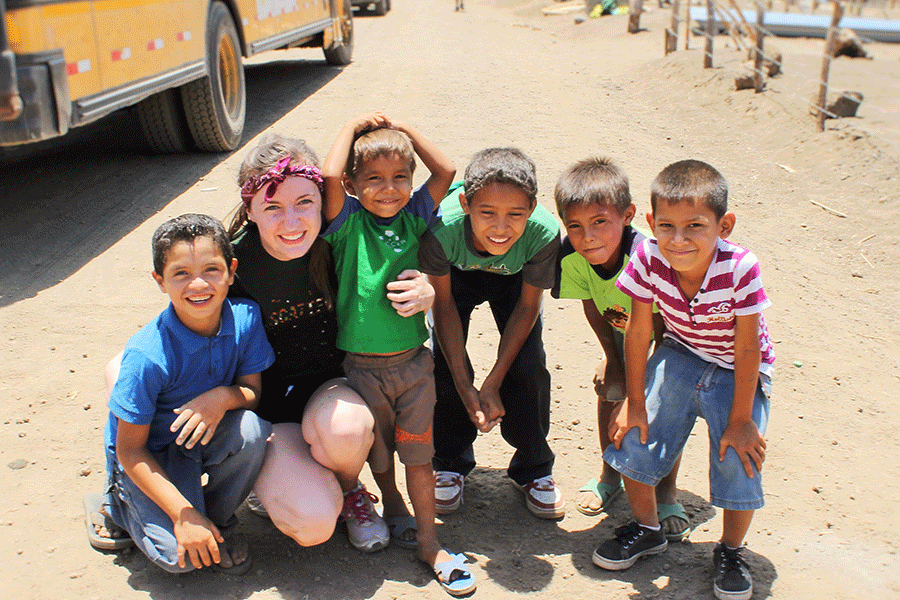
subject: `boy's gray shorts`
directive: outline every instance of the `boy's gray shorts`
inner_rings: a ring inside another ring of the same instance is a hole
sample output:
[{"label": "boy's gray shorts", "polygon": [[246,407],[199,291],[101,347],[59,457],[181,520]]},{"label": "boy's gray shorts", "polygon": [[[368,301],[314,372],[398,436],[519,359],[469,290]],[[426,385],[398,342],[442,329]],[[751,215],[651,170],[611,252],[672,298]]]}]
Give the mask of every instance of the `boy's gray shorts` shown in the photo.
[{"label": "boy's gray shorts", "polygon": [[373,356],[347,353],[344,363],[344,369],[349,383],[362,397],[372,412],[375,420],[375,438],[367,460],[375,473],[384,473],[390,468],[395,450],[404,465],[413,466],[430,464],[433,454],[432,424],[436,399],[434,377],[434,363],[431,351],[424,345],[399,354],[390,356]]}]

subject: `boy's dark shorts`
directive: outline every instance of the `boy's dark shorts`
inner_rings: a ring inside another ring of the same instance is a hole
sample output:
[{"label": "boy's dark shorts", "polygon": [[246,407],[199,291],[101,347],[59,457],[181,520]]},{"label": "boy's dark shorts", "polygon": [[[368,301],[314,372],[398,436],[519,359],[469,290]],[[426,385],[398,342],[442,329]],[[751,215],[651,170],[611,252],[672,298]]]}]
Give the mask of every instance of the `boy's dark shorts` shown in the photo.
[{"label": "boy's dark shorts", "polygon": [[436,399],[434,377],[434,363],[431,351],[424,345],[399,354],[390,356],[373,356],[348,353],[344,361],[344,369],[349,383],[362,397],[372,412],[375,420],[375,437],[368,459],[371,469],[376,473],[384,473],[390,468],[395,450],[404,465],[413,466],[430,464],[433,454],[432,424]]}]

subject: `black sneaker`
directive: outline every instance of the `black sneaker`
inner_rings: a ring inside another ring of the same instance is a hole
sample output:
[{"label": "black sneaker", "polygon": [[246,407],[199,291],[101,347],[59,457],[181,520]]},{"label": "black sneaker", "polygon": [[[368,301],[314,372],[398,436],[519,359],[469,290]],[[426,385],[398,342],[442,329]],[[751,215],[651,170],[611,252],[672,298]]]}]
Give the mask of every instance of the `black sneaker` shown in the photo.
[{"label": "black sneaker", "polygon": [[592,560],[595,565],[608,570],[623,570],[629,568],[642,556],[661,553],[667,549],[667,541],[664,532],[661,527],[656,531],[641,527],[636,521],[615,529],[615,538],[608,540],[599,546],[593,554]]},{"label": "black sneaker", "polygon": [[753,587],[748,565],[742,554],[743,548],[730,549],[720,542],[714,549],[714,566],[715,570],[714,587],[714,595],[720,600],[748,600],[752,597]]}]

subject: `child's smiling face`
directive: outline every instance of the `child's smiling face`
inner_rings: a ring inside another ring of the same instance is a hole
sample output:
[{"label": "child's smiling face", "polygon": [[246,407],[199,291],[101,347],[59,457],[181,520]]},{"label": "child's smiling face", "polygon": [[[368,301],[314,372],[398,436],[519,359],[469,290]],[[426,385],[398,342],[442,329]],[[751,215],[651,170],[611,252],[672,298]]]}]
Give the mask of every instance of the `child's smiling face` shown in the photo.
[{"label": "child's smiling face", "polygon": [[524,190],[512,184],[494,182],[477,191],[472,198],[467,198],[464,194],[460,194],[460,202],[464,211],[470,218],[475,249],[481,252],[497,256],[505,254],[524,233],[528,219],[536,207]]},{"label": "child's smiling face", "polygon": [[308,252],[320,231],[322,222],[322,196],[316,184],[302,176],[289,176],[279,185],[271,198],[265,198],[267,185],[257,192],[250,202],[248,209],[248,219],[257,225],[262,246],[270,255],[279,260],[286,261],[302,257]]},{"label": "child's smiling face", "polygon": [[349,193],[355,195],[366,210],[379,218],[391,218],[398,214],[409,201],[412,193],[412,171],[409,163],[396,154],[380,156],[366,162],[355,176],[345,178],[345,185]]},{"label": "child's smiling face", "polygon": [[208,337],[213,335],[218,331],[221,315],[221,308],[234,277],[237,260],[233,259],[229,266],[220,249],[210,237],[196,237],[192,242],[183,241],[173,244],[166,254],[166,260],[162,273],[152,273],[161,290],[169,295],[174,309],[181,322],[193,332]]},{"label": "child's smiling face", "polygon": [[695,282],[702,282],[713,259],[719,238],[725,238],[732,232],[735,222],[734,213],[725,213],[720,220],[704,201],[695,202],[683,201],[672,204],[664,200],[657,202],[654,212],[647,214],[648,223],[658,241],[658,246],[663,256],[677,273],[679,277]]},{"label": "child's smiling face", "polygon": [[621,213],[613,204],[600,204],[592,202],[587,204],[569,206],[565,211],[564,223],[568,237],[574,249],[593,265],[599,265],[608,270],[612,269],[617,263],[621,255],[621,244],[623,229],[632,222],[636,208],[632,203]]}]

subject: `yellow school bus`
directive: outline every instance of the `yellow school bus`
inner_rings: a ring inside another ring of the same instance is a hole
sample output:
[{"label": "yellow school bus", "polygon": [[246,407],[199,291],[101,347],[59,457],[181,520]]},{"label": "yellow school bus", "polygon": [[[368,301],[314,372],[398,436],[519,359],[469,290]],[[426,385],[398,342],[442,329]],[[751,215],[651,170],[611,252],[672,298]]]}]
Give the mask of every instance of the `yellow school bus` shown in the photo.
[{"label": "yellow school bus", "polygon": [[193,146],[206,151],[229,151],[239,146],[245,119],[246,99],[242,59],[268,50],[302,46],[322,47],[328,64],[348,64],[352,56],[353,29],[351,0],[0,0],[0,121],[0,146],[16,145],[63,135],[72,127],[86,124],[121,108],[132,105],[151,147],[160,152],[181,152]]}]

